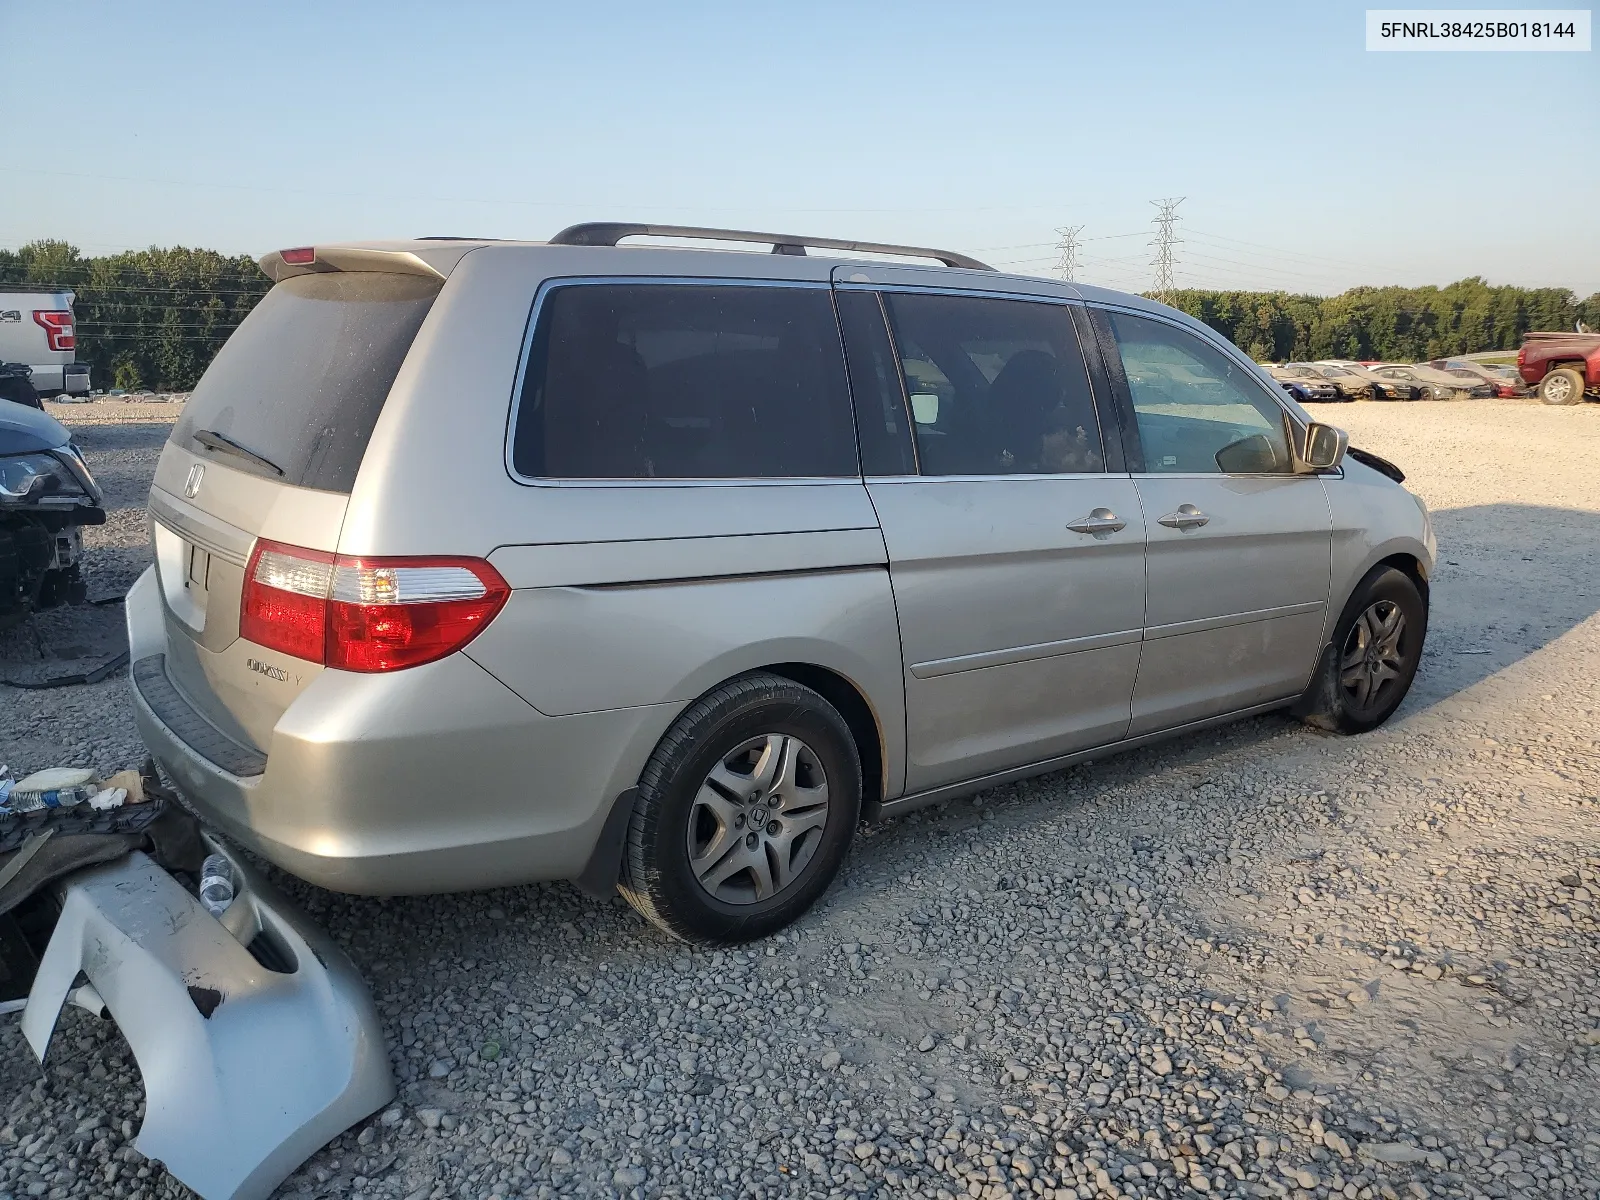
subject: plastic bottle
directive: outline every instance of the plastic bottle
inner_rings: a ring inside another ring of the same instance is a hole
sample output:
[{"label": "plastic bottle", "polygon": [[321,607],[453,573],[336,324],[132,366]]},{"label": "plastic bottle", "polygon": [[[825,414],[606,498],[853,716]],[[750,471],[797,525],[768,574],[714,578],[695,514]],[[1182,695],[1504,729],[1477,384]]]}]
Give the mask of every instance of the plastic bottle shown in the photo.
[{"label": "plastic bottle", "polygon": [[205,859],[202,868],[199,891],[199,899],[213,917],[220,917],[232,903],[235,896],[235,888],[231,864],[224,854],[212,854]]},{"label": "plastic bottle", "polygon": [[72,807],[88,800],[100,790],[91,770],[75,768],[53,768],[34,773],[12,784],[6,803],[9,811],[14,814],[44,809]]}]

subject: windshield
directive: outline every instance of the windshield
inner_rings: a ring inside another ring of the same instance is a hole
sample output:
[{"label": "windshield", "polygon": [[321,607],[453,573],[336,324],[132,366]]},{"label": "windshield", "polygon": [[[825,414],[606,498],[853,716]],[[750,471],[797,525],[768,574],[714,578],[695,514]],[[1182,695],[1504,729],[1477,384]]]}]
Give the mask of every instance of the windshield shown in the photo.
[{"label": "windshield", "polygon": [[196,453],[226,461],[229,466],[319,490],[348,492],[391,386],[442,283],[437,279],[410,274],[367,272],[328,272],[293,276],[274,287],[231,336],[198,383],[171,440]]}]

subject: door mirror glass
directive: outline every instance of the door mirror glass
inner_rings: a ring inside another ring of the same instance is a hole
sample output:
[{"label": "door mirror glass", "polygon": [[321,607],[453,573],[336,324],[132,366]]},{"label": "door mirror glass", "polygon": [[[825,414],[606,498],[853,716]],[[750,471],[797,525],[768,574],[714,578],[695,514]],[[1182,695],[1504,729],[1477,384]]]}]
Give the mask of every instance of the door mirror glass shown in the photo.
[{"label": "door mirror glass", "polygon": [[1307,427],[1302,458],[1305,466],[1312,470],[1330,470],[1338,467],[1348,447],[1348,434],[1341,429],[1321,423],[1313,423]]},{"label": "door mirror glass", "polygon": [[1272,440],[1263,434],[1255,434],[1234,441],[1218,450],[1214,456],[1218,467],[1222,472],[1230,474],[1255,474],[1280,472],[1283,468]]}]

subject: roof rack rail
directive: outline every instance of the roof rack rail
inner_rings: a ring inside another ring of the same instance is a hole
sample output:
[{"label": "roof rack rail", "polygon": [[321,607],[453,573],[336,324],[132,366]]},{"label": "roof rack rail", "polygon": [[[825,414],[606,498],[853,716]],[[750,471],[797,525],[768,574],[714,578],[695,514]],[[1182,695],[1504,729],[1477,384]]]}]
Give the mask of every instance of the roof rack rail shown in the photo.
[{"label": "roof rack rail", "polygon": [[948,266],[991,272],[994,267],[960,253],[932,248],[720,228],[616,222],[591,222],[573,225],[562,230],[549,239],[550,245],[589,246],[616,246],[622,238],[638,236],[673,237],[772,244],[773,253],[805,256],[807,247],[933,259]]}]

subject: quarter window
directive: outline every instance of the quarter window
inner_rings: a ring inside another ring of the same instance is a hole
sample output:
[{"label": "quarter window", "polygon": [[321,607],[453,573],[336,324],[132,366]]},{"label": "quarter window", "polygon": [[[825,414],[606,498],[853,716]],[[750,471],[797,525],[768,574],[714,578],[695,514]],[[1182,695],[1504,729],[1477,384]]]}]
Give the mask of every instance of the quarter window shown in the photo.
[{"label": "quarter window", "polygon": [[862,472],[868,476],[900,476],[917,474],[904,393],[888,335],[879,295],[867,291],[845,290],[836,293],[836,303],[844,338],[857,426]]},{"label": "quarter window", "polygon": [[1267,395],[1245,368],[1193,335],[1167,323],[1114,312],[1109,314],[1136,416],[1147,471],[1158,473],[1278,473],[1292,470],[1283,409]]},{"label": "quarter window", "polygon": [[1060,305],[937,294],[893,293],[885,294],[908,396],[922,475],[976,475],[1103,472],[1103,449],[1087,374],[1068,310]]},{"label": "quarter window", "polygon": [[842,350],[829,292],[824,288],[640,283],[563,285],[546,294],[532,341],[513,434],[512,461],[518,475],[537,478],[649,479],[837,477],[857,474],[856,446]]}]

